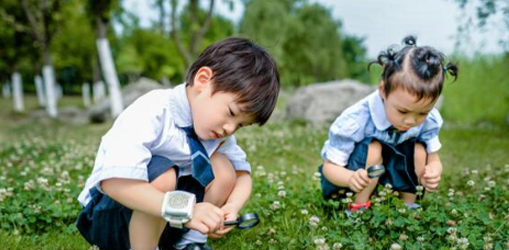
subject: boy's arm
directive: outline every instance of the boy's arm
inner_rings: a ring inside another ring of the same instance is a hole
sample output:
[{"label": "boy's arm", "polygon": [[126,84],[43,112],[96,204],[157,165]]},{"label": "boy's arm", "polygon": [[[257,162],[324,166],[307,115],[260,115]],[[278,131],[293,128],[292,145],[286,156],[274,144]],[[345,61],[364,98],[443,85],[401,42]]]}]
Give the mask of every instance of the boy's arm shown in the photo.
[{"label": "boy's arm", "polygon": [[[156,217],[161,217],[162,205],[165,193],[157,189],[148,183],[143,181],[117,178],[114,178],[101,181],[101,188],[113,199],[131,209],[149,214]],[[224,214],[222,210],[210,203],[203,202],[196,204],[193,210],[193,216],[191,220],[184,225],[189,228],[194,229],[206,234],[217,230],[223,223]]]},{"label": "boy's arm", "polygon": [[[236,182],[234,188],[225,205],[221,209],[224,213],[225,217],[225,221],[236,220],[239,212],[245,204],[250,196],[252,188],[252,180],[249,172],[245,171],[236,171],[237,175]],[[230,231],[235,227],[229,226],[227,227],[223,227],[219,230],[213,233],[209,234],[209,237],[214,238],[222,238]]]}]

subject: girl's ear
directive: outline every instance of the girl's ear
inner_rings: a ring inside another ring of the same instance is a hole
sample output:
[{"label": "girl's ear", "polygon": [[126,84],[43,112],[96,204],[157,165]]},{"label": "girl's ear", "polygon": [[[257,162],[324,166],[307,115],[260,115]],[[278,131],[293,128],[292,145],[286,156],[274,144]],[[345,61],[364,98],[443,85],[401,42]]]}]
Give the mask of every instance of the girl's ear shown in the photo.
[{"label": "girl's ear", "polygon": [[201,67],[196,73],[194,78],[193,87],[197,90],[201,92],[211,84],[213,75],[212,69],[209,67]]},{"label": "girl's ear", "polygon": [[384,87],[385,84],[383,80],[381,82],[380,80],[379,88],[379,92],[382,98],[382,99],[386,99],[386,97]]}]

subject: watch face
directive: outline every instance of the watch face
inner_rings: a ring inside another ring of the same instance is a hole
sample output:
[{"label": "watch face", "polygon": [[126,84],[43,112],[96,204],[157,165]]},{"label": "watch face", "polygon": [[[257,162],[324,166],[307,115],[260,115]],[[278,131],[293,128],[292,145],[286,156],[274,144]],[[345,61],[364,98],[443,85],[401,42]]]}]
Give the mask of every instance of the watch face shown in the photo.
[{"label": "watch face", "polygon": [[187,194],[178,192],[180,193],[175,192],[174,194],[173,192],[168,202],[170,206],[174,209],[183,209],[187,207],[189,202],[190,197]]}]

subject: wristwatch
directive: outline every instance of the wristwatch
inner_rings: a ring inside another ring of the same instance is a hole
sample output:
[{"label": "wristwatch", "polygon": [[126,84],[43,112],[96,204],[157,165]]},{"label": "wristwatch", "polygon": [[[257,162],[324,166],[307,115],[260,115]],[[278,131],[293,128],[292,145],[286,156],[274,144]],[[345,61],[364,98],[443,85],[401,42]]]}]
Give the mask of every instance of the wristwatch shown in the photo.
[{"label": "wristwatch", "polygon": [[192,219],[193,211],[194,207],[196,203],[196,198],[194,194],[188,192],[182,191],[170,191],[165,194],[161,210],[161,215],[165,220],[169,222],[170,226],[176,228],[183,228],[183,225]]}]

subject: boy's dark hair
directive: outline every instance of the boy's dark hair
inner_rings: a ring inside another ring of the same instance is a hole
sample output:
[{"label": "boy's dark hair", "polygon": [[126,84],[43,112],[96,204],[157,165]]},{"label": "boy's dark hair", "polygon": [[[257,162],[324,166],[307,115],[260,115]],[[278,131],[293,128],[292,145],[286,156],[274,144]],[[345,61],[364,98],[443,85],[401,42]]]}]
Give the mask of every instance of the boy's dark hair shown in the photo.
[{"label": "boy's dark hair", "polygon": [[255,123],[262,125],[266,123],[275,108],[280,86],[278,69],[275,62],[272,58],[265,50],[246,39],[240,38],[228,38],[211,45],[204,50],[199,57],[192,65],[187,74],[186,79],[186,84],[192,87],[194,76],[201,67],[210,67],[213,72],[213,94],[221,91],[238,95],[237,101],[244,106],[242,111],[254,115],[255,119]]},{"label": "boy's dark hair", "polygon": [[383,67],[382,78],[384,82],[384,91],[387,96],[394,90],[401,87],[418,97],[418,101],[424,98],[430,98],[434,100],[440,95],[442,90],[444,79],[447,73],[453,76],[456,81],[458,73],[458,68],[454,63],[450,62],[444,65],[444,55],[431,47],[425,46],[420,47],[416,45],[416,37],[412,36],[406,36],[402,42],[404,47],[398,51],[397,46],[391,46],[386,50],[381,52],[375,61],[368,63],[368,71],[372,64],[379,64]]}]

